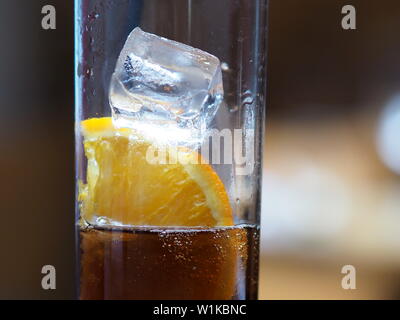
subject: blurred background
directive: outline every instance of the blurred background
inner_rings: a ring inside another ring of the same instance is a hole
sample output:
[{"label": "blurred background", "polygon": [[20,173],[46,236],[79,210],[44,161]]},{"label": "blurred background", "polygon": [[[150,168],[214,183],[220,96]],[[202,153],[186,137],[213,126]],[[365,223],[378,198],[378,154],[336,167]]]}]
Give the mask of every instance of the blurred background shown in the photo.
[{"label": "blurred background", "polygon": [[[350,1],[357,11],[357,30],[344,31],[341,27],[341,8],[349,1],[331,0],[270,0],[267,129],[264,163],[260,289],[260,299],[400,299],[400,101],[400,42],[397,34],[400,29],[400,2],[393,0],[367,1],[358,0]],[[74,297],[74,167],[73,33],[73,1],[53,0],[44,1],[0,0],[0,106],[2,114],[0,118],[0,178],[0,209],[3,225],[0,240],[1,261],[0,268],[0,298],[68,299]],[[46,264],[55,265],[57,272],[57,291],[41,290],[41,267]],[[55,5],[57,12],[57,30],[45,31],[41,28],[41,8],[47,4]],[[341,289],[342,265],[355,265],[357,272],[357,290]]]}]

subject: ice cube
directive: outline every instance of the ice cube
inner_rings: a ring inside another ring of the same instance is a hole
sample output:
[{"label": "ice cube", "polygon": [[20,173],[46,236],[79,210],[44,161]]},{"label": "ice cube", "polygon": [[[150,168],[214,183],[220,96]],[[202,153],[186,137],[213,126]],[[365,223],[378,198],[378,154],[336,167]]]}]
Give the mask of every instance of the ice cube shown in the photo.
[{"label": "ice cube", "polygon": [[204,130],[212,120],[223,98],[223,88],[220,62],[218,58],[204,51],[142,31],[140,28],[135,28],[128,37],[118,59],[114,73],[111,80],[109,98],[114,120],[118,125],[135,127],[139,121],[141,126],[146,125],[162,125],[177,129]]}]

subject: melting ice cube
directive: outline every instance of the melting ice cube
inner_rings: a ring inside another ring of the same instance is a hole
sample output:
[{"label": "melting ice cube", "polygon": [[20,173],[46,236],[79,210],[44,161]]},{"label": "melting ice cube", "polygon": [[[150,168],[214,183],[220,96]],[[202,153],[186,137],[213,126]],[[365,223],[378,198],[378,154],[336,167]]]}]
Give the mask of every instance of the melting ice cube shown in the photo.
[{"label": "melting ice cube", "polygon": [[109,98],[114,119],[117,125],[134,127],[140,125],[154,126],[161,125],[174,129],[189,129],[193,131],[206,129],[213,118],[223,97],[223,88],[220,62],[218,58],[208,53],[181,43],[169,40],[143,31],[139,28],[135,28],[128,37],[118,59],[115,71],[112,77],[109,94]]}]

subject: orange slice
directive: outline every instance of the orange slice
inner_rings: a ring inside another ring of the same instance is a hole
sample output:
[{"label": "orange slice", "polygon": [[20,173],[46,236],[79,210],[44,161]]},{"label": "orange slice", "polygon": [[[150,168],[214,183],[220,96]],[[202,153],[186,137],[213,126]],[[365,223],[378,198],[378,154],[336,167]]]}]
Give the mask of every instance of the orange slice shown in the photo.
[{"label": "orange slice", "polygon": [[[86,184],[81,183],[79,197],[81,204],[81,214],[89,223],[96,217],[104,217],[123,224],[141,226],[233,226],[233,218],[228,196],[222,182],[210,165],[202,163],[200,155],[196,152],[184,148],[164,149],[130,129],[119,129],[113,126],[111,118],[93,118],[81,122],[81,128],[84,140],[84,150],[88,160]],[[149,154],[160,155],[164,152],[164,161],[149,161]]]}]

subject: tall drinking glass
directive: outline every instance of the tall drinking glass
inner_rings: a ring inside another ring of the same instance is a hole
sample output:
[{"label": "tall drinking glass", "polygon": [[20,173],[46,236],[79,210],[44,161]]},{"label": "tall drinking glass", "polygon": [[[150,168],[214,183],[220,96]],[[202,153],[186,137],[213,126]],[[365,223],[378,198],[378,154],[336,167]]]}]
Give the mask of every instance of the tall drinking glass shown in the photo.
[{"label": "tall drinking glass", "polygon": [[267,0],[75,0],[76,76],[76,195],[77,254],[79,263],[79,299],[257,299],[261,178],[265,104],[265,78]]}]

